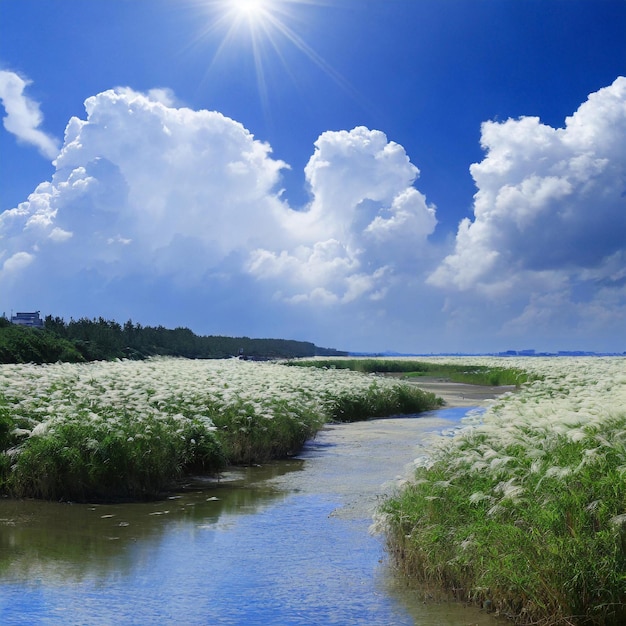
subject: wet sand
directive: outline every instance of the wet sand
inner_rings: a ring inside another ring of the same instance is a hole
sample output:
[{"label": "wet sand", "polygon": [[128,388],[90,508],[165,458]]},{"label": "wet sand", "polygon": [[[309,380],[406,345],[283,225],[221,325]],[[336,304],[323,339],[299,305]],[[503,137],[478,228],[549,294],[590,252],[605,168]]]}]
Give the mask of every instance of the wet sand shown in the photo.
[{"label": "wet sand", "polygon": [[437,378],[422,377],[413,379],[405,379],[403,380],[417,386],[425,391],[434,393],[444,400],[446,408],[473,406],[480,406],[484,405],[486,401],[493,399],[505,393],[509,393],[515,391],[515,386],[486,386],[452,382],[448,380]]}]

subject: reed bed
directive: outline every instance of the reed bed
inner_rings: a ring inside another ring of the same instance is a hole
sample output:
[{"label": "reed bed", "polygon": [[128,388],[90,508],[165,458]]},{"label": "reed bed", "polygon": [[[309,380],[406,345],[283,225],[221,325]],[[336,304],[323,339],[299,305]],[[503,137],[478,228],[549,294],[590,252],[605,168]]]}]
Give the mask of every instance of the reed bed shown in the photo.
[{"label": "reed bed", "polygon": [[338,371],[290,368],[278,363],[245,362],[237,359],[200,361],[161,357],[139,362],[129,361],[42,365],[0,365],[0,493],[18,496],[77,500],[152,497],[178,477],[195,472],[214,473],[227,464],[258,463],[295,453],[329,420],[349,421],[379,415],[420,412],[439,405],[436,397],[409,386],[344,370]]},{"label": "reed bed", "polygon": [[290,360],[286,363],[291,366],[339,369],[347,369],[364,373],[390,374],[401,375],[407,378],[425,377],[432,377],[441,378],[456,382],[480,385],[497,386],[520,385],[536,378],[539,374],[531,375],[526,371],[515,367],[505,361],[499,363],[481,364],[474,362],[464,362],[461,358],[454,362],[448,362],[440,358],[390,357],[367,358],[341,357],[326,358],[321,357]]},{"label": "reed bed", "polygon": [[[379,522],[385,529],[390,552],[407,574],[444,587],[461,599],[473,601],[509,617],[519,624],[566,625],[619,625],[626,623],[626,358],[507,358],[504,363],[528,371],[535,380],[494,402],[482,416],[472,418],[451,437],[435,436],[416,460],[415,474],[382,508]],[[502,365],[503,359],[484,358],[470,361],[493,367]]]}]

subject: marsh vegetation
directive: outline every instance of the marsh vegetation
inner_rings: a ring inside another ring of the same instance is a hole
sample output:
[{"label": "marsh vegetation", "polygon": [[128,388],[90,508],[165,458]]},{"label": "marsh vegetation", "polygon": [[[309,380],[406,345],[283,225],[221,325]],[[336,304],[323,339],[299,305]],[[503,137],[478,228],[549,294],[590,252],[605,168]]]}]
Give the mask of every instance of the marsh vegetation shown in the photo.
[{"label": "marsh vegetation", "polygon": [[[477,423],[467,425],[453,437],[433,439],[418,461],[415,476],[381,509],[390,551],[401,569],[413,576],[449,589],[460,599],[471,600],[523,624],[581,624],[616,625],[626,623],[626,359],[526,359],[508,363],[527,370],[535,381],[495,402]],[[498,361],[481,359],[483,367],[498,366]]]},{"label": "marsh vegetation", "polygon": [[500,386],[506,386],[511,385],[518,386],[540,376],[540,373],[531,373],[522,368],[510,365],[501,359],[496,363],[482,364],[457,359],[453,361],[442,359],[388,358],[360,358],[338,357],[329,359],[323,358],[290,360],[288,364],[293,366],[306,367],[313,367],[323,369],[346,369],[362,373],[391,374],[417,379],[421,377],[438,378],[455,382],[479,385]]},{"label": "marsh vegetation", "polygon": [[79,500],[153,497],[181,476],[195,473],[212,474],[229,464],[252,464],[296,454],[326,423],[424,411],[440,406],[440,399],[398,379],[421,377],[517,387],[491,403],[486,412],[467,419],[452,436],[433,436],[418,452],[415,472],[383,506],[376,517],[395,563],[410,577],[441,588],[521,624],[615,626],[626,622],[626,360],[622,358],[533,358],[315,359],[276,363],[245,362],[237,359],[202,361],[160,357],[147,360],[45,365],[3,365],[0,369],[0,491],[6,495]]},{"label": "marsh vegetation", "polygon": [[355,372],[292,368],[275,363],[246,362],[237,359],[201,361],[160,357],[148,360],[44,365],[2,365],[0,373],[0,492],[14,496],[73,500],[153,497],[179,477],[192,473],[215,473],[228,464],[252,464],[295,454],[327,421],[353,421],[374,416],[421,412],[440,405],[436,396],[397,381],[375,379]]}]

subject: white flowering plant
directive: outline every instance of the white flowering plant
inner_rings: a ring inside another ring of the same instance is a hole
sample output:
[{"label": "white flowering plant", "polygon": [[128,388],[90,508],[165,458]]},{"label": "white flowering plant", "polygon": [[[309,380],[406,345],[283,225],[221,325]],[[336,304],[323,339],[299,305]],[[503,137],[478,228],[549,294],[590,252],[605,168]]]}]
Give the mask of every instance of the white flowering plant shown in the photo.
[{"label": "white flowering plant", "polygon": [[[390,551],[410,574],[453,590],[460,598],[477,600],[515,619],[517,623],[616,625],[626,623],[626,358],[589,358],[506,358],[506,363],[533,373],[534,381],[494,401],[484,414],[471,420],[452,437],[435,436],[417,459],[415,477],[381,508]],[[501,366],[503,359],[471,359],[474,364]]]},{"label": "white flowering plant", "polygon": [[365,419],[374,415],[417,412],[435,407],[438,399],[413,387],[352,372],[287,367],[279,363],[229,360],[192,360],[160,357],[142,361],[95,362],[86,364],[0,365],[0,491],[11,495],[75,499],[153,496],[179,476],[193,472],[214,473],[226,464],[257,463],[295,453],[329,420]]}]

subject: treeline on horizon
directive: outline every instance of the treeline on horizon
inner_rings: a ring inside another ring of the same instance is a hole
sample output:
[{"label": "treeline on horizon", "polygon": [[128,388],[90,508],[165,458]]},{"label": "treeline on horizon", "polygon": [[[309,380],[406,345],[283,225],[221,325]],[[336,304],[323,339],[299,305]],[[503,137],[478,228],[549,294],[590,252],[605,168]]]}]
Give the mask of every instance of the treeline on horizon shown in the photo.
[{"label": "treeline on horizon", "polygon": [[0,363],[31,363],[78,362],[120,359],[143,359],[153,356],[175,356],[196,359],[225,358],[236,356],[251,359],[271,359],[322,356],[340,356],[346,353],[331,349],[317,347],[311,342],[281,339],[257,339],[246,337],[200,336],[185,327],[170,329],[160,326],[143,326],[130,320],[122,325],[112,320],[83,318],[67,322],[62,318],[49,315],[45,317],[43,329],[14,325],[5,317],[0,317]]}]

